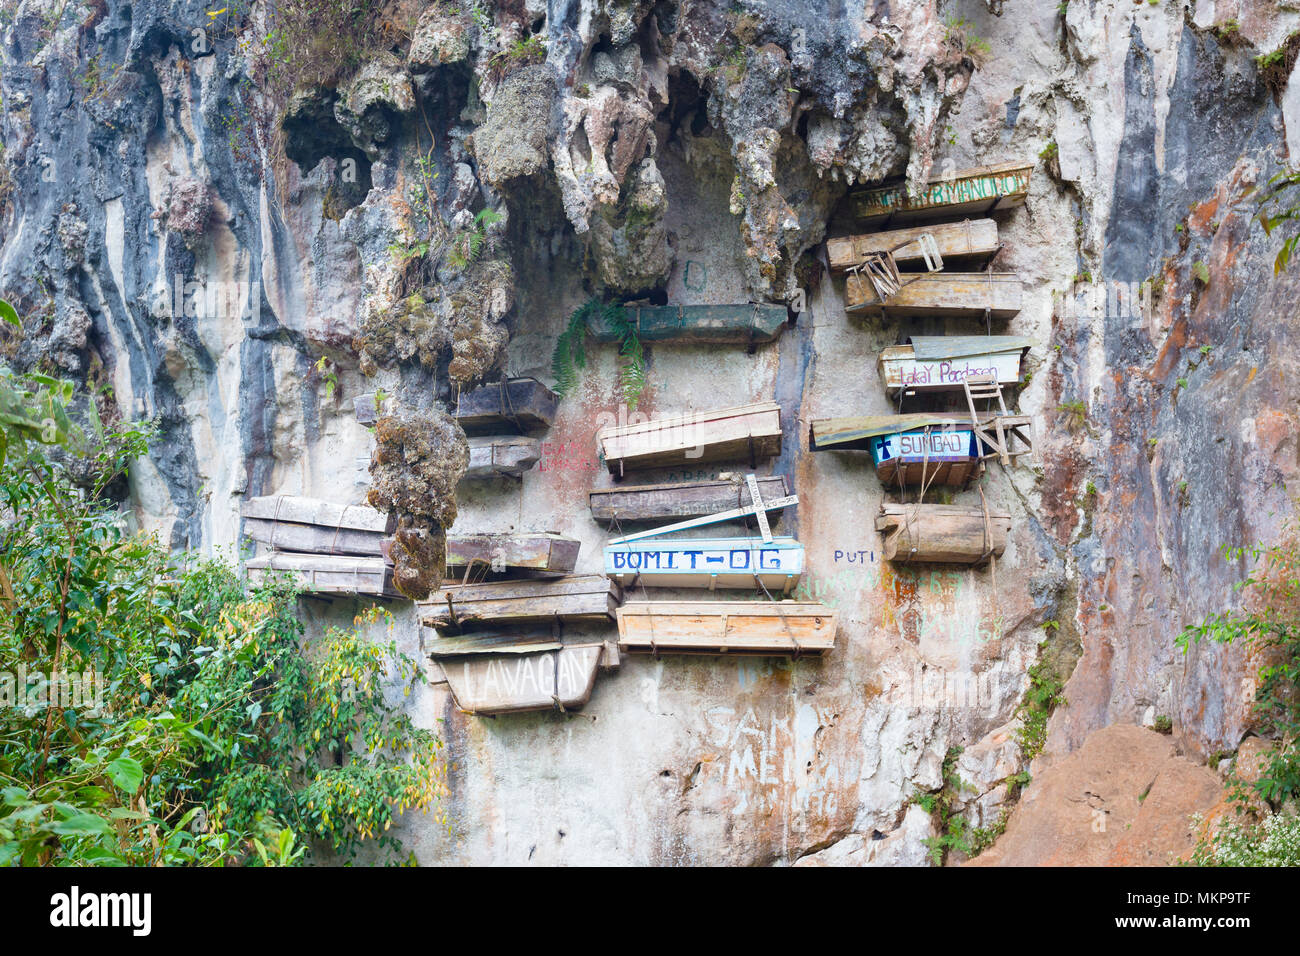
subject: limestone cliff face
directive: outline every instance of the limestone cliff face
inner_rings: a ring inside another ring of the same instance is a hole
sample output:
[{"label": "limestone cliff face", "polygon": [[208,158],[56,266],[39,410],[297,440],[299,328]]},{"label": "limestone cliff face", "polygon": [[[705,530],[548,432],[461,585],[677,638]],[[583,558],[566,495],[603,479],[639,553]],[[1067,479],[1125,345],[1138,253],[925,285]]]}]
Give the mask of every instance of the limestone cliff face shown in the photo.
[{"label": "limestone cliff face", "polygon": [[[440,415],[465,388],[505,373],[550,379],[550,350],[570,311],[591,296],[647,296],[671,303],[789,302],[804,309],[780,341],[756,350],[653,345],[641,411],[652,416],[776,397],[782,408],[786,448],[772,467],[792,480],[802,502],[784,523],[808,548],[803,595],[834,604],[842,615],[838,649],[824,661],[632,660],[601,681],[581,714],[478,718],[457,714],[444,688],[430,686],[411,706],[451,744],[453,834],[414,818],[404,828],[424,862],[923,863],[934,823],[908,798],[940,787],[943,758],[958,746],[969,821],[987,826],[1009,802],[1006,778],[1025,768],[1013,732],[1030,665],[1046,653],[1070,679],[1036,771],[1078,749],[1093,730],[1167,715],[1191,758],[1235,748],[1249,727],[1249,672],[1239,652],[1203,647],[1185,659],[1172,643],[1183,622],[1220,607],[1240,574],[1216,549],[1275,534],[1297,464],[1290,331],[1297,321],[1290,279],[1272,277],[1272,244],[1253,223],[1250,191],[1285,164],[1300,122],[1286,74],[1261,76],[1253,57],[1281,46],[1300,19],[1267,3],[1005,3],[865,2],[514,2],[393,4],[397,40],[331,84],[276,93],[266,79],[270,14],[259,5],[213,20],[198,2],[25,0],[0,11],[4,151],[0,177],[0,293],[21,307],[26,333],[2,343],[13,361],[109,386],[118,415],[156,418],[161,440],[133,474],[129,508],[175,547],[208,550],[240,544],[240,499],[274,492],[363,501],[375,438],[352,416],[352,396],[381,387],[411,414]],[[1026,207],[1002,217],[999,269],[1020,273],[1027,304],[1004,331],[1036,336],[1032,382],[1018,398],[1039,431],[1037,467],[989,471],[982,492],[1015,517],[1011,543],[996,570],[895,570],[881,561],[872,521],[883,491],[861,460],[806,452],[807,423],[817,417],[890,412],[872,367],[876,351],[906,335],[978,332],[967,320],[882,321],[845,316],[842,283],[827,276],[820,241],[851,226],[842,200],[851,184],[1041,156]],[[605,348],[562,407],[540,467],[519,483],[460,484],[455,531],[558,530],[583,540],[579,570],[598,570],[604,532],[586,516],[586,490],[609,481],[595,460],[594,431],[621,415],[612,350]],[[403,645],[418,654],[420,634],[409,605],[393,604]],[[354,607],[303,602],[318,623],[350,617]]]}]

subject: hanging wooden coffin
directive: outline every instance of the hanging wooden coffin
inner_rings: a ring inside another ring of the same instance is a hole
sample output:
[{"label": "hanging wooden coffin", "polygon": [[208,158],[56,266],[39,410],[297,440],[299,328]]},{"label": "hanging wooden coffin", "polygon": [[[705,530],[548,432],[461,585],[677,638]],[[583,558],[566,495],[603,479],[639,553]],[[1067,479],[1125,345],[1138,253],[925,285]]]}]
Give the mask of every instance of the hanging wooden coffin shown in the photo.
[{"label": "hanging wooden coffin", "polygon": [[904,388],[910,393],[916,391],[962,391],[966,378],[980,379],[993,375],[1003,387],[1021,384],[1024,372],[1024,358],[1034,341],[1022,336],[912,336],[906,344],[882,349],[877,365],[888,393]]},{"label": "hanging wooden coffin", "polygon": [[796,585],[803,571],[804,547],[791,537],[777,537],[765,543],[761,537],[682,539],[649,538],[634,542],[605,546],[605,574],[625,586],[635,583],[648,587],[721,588],[758,589],[761,584],[773,593],[786,593]]},{"label": "hanging wooden coffin", "polygon": [[540,447],[536,438],[522,437],[470,438],[470,461],[463,480],[470,480],[499,477],[516,477],[535,466],[540,459]]},{"label": "hanging wooden coffin", "polygon": [[395,522],[386,514],[362,505],[342,505],[317,499],[296,496],[278,495],[246,499],[241,506],[244,533],[253,539],[281,551],[372,556],[380,556],[382,539]]},{"label": "hanging wooden coffin", "polygon": [[906,317],[943,316],[961,316],[982,318],[987,314],[994,319],[1006,319],[1015,316],[1022,308],[1022,284],[1017,274],[979,272],[973,273],[935,272],[902,275],[899,290],[882,301],[873,284],[865,274],[854,273],[846,277],[845,306],[847,312],[858,312],[886,307],[891,314]]},{"label": "hanging wooden coffin", "polygon": [[324,594],[359,595],[401,598],[392,581],[392,567],[381,557],[368,557],[293,553],[280,551],[246,561],[245,565],[250,582],[255,584],[287,572],[309,591]]},{"label": "hanging wooden coffin", "polygon": [[474,654],[454,657],[442,656],[439,661],[456,703],[461,710],[474,714],[501,714],[558,709],[571,710],[580,708],[590,699],[602,654],[602,644],[562,645],[535,652]]},{"label": "hanging wooden coffin", "polygon": [[[784,305],[762,304],[739,304],[735,305],[702,305],[624,306],[625,314],[642,341],[673,341],[685,343],[752,344],[768,342],[777,338],[787,325],[787,310]],[[600,342],[620,341],[619,333],[607,324],[602,316],[596,316],[589,323],[593,337]]]},{"label": "hanging wooden coffin", "polygon": [[982,473],[982,443],[976,438],[969,416],[956,413],[919,413],[887,416],[863,416],[816,420],[811,425],[810,448],[815,451],[860,449],[870,451],[878,476],[883,483],[913,485],[960,485]]},{"label": "hanging wooden coffin", "polygon": [[[691,518],[714,514],[742,506],[750,500],[744,483],[738,475],[735,479],[620,487],[596,490],[589,493],[589,502],[592,518],[600,523],[653,521],[658,519]],[[772,476],[757,479],[763,500],[772,500],[786,497],[788,492],[785,476]],[[773,521],[780,514],[781,508],[767,512]]]},{"label": "hanging wooden coffin", "polygon": [[455,577],[454,572],[468,567],[472,563],[478,572],[520,572],[539,577],[556,577],[572,574],[580,548],[579,540],[551,533],[489,534],[451,535],[447,536],[446,561],[450,577]]},{"label": "hanging wooden coffin", "polygon": [[998,232],[995,220],[984,218],[885,231],[826,240],[828,260],[832,271],[841,272],[856,267],[869,255],[891,251],[896,262],[904,266],[923,265],[926,256],[919,237],[926,234],[933,236],[942,260],[981,260],[989,258],[998,248]]},{"label": "hanging wooden coffin", "polygon": [[468,434],[484,434],[493,432],[510,431],[521,433],[550,426],[556,415],[558,396],[538,380],[531,378],[516,378],[508,381],[485,385],[462,394],[453,401],[454,416]]},{"label": "hanging wooden coffin", "polygon": [[909,195],[906,183],[858,191],[850,196],[854,214],[868,226],[886,222],[905,222],[936,218],[981,215],[1022,205],[1027,196],[1034,163],[1010,162],[964,170],[942,176],[933,176],[924,190],[917,196]]},{"label": "hanging wooden coffin", "polygon": [[629,602],[618,609],[619,645],[621,651],[675,654],[712,654],[729,653],[768,655],[817,655],[833,649],[836,629],[836,612],[821,603],[782,600],[749,602],[712,601],[708,602]]},{"label": "hanging wooden coffin", "polygon": [[781,448],[780,410],[777,403],[768,401],[719,410],[693,413],[619,427],[606,426],[596,435],[600,451],[611,473],[621,475],[624,470],[689,465],[722,460],[760,460],[779,455]]},{"label": "hanging wooden coffin", "polygon": [[1004,552],[1011,524],[1010,514],[1006,512],[989,512],[987,518],[983,509],[948,505],[912,504],[882,504],[876,523],[877,530],[883,533],[884,559],[904,563],[946,563],[979,564]]},{"label": "hanging wooden coffin", "polygon": [[456,629],[480,623],[549,620],[610,620],[622,597],[622,587],[602,575],[578,575],[552,580],[517,580],[478,584],[445,586],[417,605],[422,623],[438,629]]}]

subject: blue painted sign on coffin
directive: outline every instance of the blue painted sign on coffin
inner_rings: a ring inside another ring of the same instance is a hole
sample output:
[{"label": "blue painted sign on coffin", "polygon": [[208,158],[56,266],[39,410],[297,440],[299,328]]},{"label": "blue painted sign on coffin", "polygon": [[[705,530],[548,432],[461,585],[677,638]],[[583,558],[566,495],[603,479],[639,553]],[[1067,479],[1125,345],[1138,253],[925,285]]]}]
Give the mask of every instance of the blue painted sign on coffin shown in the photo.
[{"label": "blue painted sign on coffin", "polygon": [[761,537],[652,539],[605,546],[605,574],[626,586],[634,582],[647,587],[732,588],[759,589],[760,583],[770,591],[786,593],[796,585],[803,570],[804,547],[792,537],[777,537],[765,542]]}]

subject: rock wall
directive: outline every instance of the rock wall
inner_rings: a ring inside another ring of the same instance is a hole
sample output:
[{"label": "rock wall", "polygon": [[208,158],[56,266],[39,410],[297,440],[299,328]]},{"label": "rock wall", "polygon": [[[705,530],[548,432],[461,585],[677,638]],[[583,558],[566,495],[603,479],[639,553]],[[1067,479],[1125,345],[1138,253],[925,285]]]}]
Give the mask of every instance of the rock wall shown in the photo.
[{"label": "rock wall", "polygon": [[[353,396],[381,387],[414,414],[453,406],[461,389],[505,373],[550,379],[550,352],[570,313],[590,296],[645,296],[670,303],[789,302],[798,322],[775,343],[756,349],[651,345],[640,413],[653,416],[775,398],[783,409],[784,453],[763,470],[787,475],[802,499],[780,525],[808,548],[802,595],[834,605],[842,617],[837,650],[822,661],[626,658],[581,712],[476,718],[457,713],[444,684],[422,689],[410,706],[447,739],[452,764],[449,830],[408,818],[402,832],[425,863],[924,863],[935,823],[909,798],[941,787],[943,759],[957,746],[969,822],[989,826],[1012,801],[1006,779],[1025,768],[1013,732],[1030,665],[1047,653],[1070,678],[1034,774],[1069,755],[1096,729],[1172,717],[1177,743],[1192,759],[1235,748],[1249,727],[1250,673],[1238,651],[1174,649],[1181,623],[1220,607],[1240,574],[1216,549],[1276,533],[1297,461],[1289,332],[1297,321],[1291,279],[1272,277],[1273,245],[1252,222],[1251,190],[1287,161],[1299,93],[1257,68],[1254,55],[1281,47],[1300,17],[1262,2],[1005,4],[830,0],[819,3],[574,0],[568,3],[394,4],[408,32],[337,83],[277,99],[266,77],[270,14],[259,5],[214,19],[196,2],[29,0],[3,8],[0,291],[25,314],[25,337],[4,342],[10,359],[109,386],[117,414],[157,419],[161,438],[133,473],[128,507],[175,548],[239,548],[241,498],[275,492],[361,502],[374,438],[350,411]],[[862,456],[806,451],[813,418],[891,412],[873,369],[875,352],[907,335],[978,332],[972,322],[848,317],[819,243],[852,227],[842,200],[851,184],[1040,156],[1025,207],[1001,217],[999,266],[1025,281],[1025,309],[998,331],[1038,338],[1020,408],[1034,416],[1039,438],[1033,467],[992,468],[980,486],[990,505],[1013,513],[1012,538],[996,569],[894,568],[882,562],[873,519],[883,491]],[[612,347],[598,350],[522,482],[460,483],[453,531],[555,530],[582,540],[579,571],[598,571],[605,532],[587,516],[586,491],[610,482],[595,454],[595,430],[624,416]],[[303,600],[313,626],[350,619],[356,603]],[[394,603],[399,640],[415,655],[422,639],[410,604]],[[650,480],[713,476],[723,468],[700,466]]]}]

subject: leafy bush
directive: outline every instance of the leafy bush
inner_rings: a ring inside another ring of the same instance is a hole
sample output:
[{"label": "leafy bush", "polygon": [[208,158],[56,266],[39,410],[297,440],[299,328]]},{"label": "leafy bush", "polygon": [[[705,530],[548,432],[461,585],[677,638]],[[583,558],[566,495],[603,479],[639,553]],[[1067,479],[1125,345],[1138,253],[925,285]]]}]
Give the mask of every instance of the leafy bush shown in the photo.
[{"label": "leafy bush", "polygon": [[1254,706],[1258,730],[1278,742],[1264,771],[1253,787],[1260,797],[1274,805],[1300,798],[1300,695],[1296,694],[1300,678],[1300,549],[1298,545],[1294,517],[1286,523],[1279,545],[1222,548],[1224,560],[1247,563],[1250,572],[1233,589],[1240,596],[1236,607],[1208,616],[1198,624],[1186,625],[1176,643],[1185,651],[1205,638],[1224,644],[1243,642],[1262,663],[1259,671]]},{"label": "leafy bush", "polygon": [[[375,642],[364,636],[383,616],[369,611],[350,629],[333,629],[314,643],[304,644],[295,588],[279,581],[250,593],[228,566],[171,555],[154,538],[128,533],[100,494],[146,447],[150,430],[131,425],[106,434],[92,418],[88,429],[75,427],[67,410],[73,387],[40,377],[20,378],[0,369],[0,864],[202,865],[291,865],[307,859],[314,843],[349,857],[368,839],[395,853],[400,847],[385,832],[403,809],[435,807],[446,789],[437,736],[415,727],[383,691],[414,682],[419,670],[389,642]],[[94,464],[90,487],[73,485],[67,453]],[[79,699],[53,693],[68,676],[86,675]]]},{"label": "leafy bush", "polygon": [[1293,812],[1270,814],[1261,823],[1251,824],[1235,821],[1225,821],[1215,834],[1198,845],[1189,861],[1192,865],[1234,867],[1246,866],[1263,867],[1300,866],[1300,816]]}]

